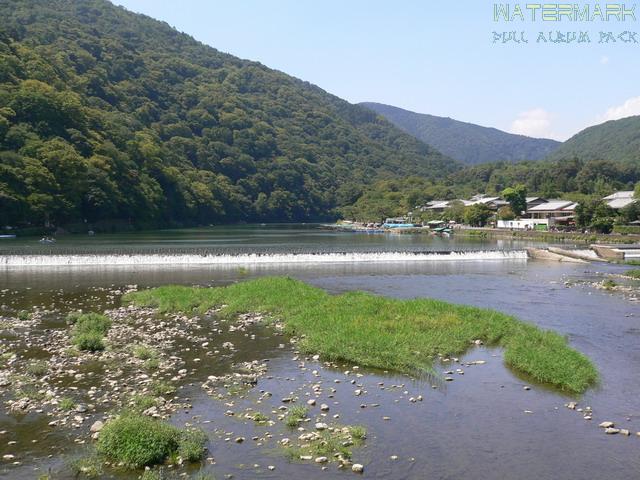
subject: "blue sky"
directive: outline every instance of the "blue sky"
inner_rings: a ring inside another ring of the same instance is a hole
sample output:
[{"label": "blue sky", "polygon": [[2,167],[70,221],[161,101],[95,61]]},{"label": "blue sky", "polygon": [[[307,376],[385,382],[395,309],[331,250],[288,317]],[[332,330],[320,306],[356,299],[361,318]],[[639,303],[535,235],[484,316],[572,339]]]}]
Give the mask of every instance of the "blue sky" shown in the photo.
[{"label": "blue sky", "polygon": [[[117,4],[164,21],[203,42],[225,52],[256,61],[313,83],[351,102],[372,101],[390,104],[418,112],[450,117],[512,132],[564,140],[587,126],[630,115],[640,115],[640,44],[598,44],[600,31],[640,31],[640,22],[573,22],[566,19],[561,22],[493,22],[494,2],[483,0],[225,0],[112,0]],[[588,31],[592,44],[537,44],[538,32],[563,31]],[[530,42],[526,45],[493,43],[493,31],[525,31]]]}]

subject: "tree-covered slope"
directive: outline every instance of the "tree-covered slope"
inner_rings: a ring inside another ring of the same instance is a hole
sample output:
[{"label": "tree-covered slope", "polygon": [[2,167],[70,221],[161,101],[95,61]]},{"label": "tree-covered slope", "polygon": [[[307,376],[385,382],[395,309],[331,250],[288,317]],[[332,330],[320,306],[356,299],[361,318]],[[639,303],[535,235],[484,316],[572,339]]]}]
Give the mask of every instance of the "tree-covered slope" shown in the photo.
[{"label": "tree-covered slope", "polygon": [[158,21],[131,13],[104,0],[14,0],[0,2],[0,215],[0,225],[38,224],[125,219],[134,223],[170,224],[252,220],[300,220],[326,217],[335,207],[352,202],[365,184],[377,178],[416,174],[435,179],[458,168],[456,162],[399,130],[369,110],[348,103],[312,85],[257,63],[236,58],[204,45]]},{"label": "tree-covered slope", "polygon": [[572,158],[609,160],[619,162],[640,162],[640,115],[607,122],[588,128],[580,132],[562,144],[549,158],[559,160]]},{"label": "tree-covered slope", "polygon": [[499,161],[516,162],[526,160],[538,160],[544,158],[556,149],[561,143],[548,139],[541,139],[511,134],[493,128],[489,128],[448,118],[416,113],[399,108],[383,104],[366,102],[361,105],[372,110],[381,115],[401,129],[422,141],[433,146],[445,154],[467,164],[475,164]]}]

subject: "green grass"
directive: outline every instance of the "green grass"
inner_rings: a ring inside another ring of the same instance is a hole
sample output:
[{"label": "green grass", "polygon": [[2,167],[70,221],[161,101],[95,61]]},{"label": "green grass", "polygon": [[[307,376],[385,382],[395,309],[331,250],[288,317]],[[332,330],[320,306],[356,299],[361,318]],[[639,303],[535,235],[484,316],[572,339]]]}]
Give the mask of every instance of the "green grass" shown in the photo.
[{"label": "green grass", "polygon": [[597,371],[587,357],[568,346],[566,339],[555,333],[543,330],[496,311],[468,306],[456,305],[432,299],[397,300],[360,292],[351,292],[340,295],[331,295],[322,290],[290,278],[268,277],[219,288],[199,288],[179,286],[168,286],[128,294],[125,299],[140,305],[157,307],[161,312],[203,312],[215,306],[227,305],[219,314],[231,317],[244,312],[261,312],[283,321],[287,333],[301,337],[299,346],[305,353],[320,353],[329,361],[349,361],[360,365],[416,374],[430,371],[435,356],[463,354],[477,338],[486,344],[504,347],[506,364],[538,380],[572,392],[582,392],[597,381]]},{"label": "green grass", "polygon": [[148,409],[152,407],[157,407],[159,403],[157,398],[153,396],[149,395],[141,394],[137,394],[132,396],[130,400],[127,402],[128,408],[130,408],[132,412],[137,413],[141,413]]},{"label": "green grass", "polygon": [[103,460],[96,455],[90,455],[74,460],[71,464],[71,468],[77,477],[82,476],[90,478],[95,478],[103,476]]},{"label": "green grass", "polygon": [[207,438],[206,434],[201,429],[191,429],[182,431],[178,442],[178,447],[177,454],[185,461],[192,462],[196,462],[200,460],[204,457]]},{"label": "green grass", "polygon": [[61,398],[58,404],[59,408],[62,410],[68,411],[74,409],[75,407],[75,403],[72,398],[66,397],[62,397],[64,398]]},{"label": "green grass", "polygon": [[18,312],[17,317],[20,321],[26,321],[30,319],[31,315],[29,312],[25,310],[22,310]]},{"label": "green grass", "polygon": [[349,460],[352,456],[351,446],[358,447],[362,445],[366,436],[366,431],[363,427],[357,426],[348,426],[346,427],[335,425],[332,430],[326,430],[319,433],[319,438],[296,445],[284,447],[287,455],[291,460],[299,460],[300,456],[307,455],[313,458],[325,456],[330,461],[340,458]]},{"label": "green grass", "polygon": [[163,396],[172,394],[176,392],[176,387],[172,384],[165,381],[159,380],[151,383],[150,389],[153,394],[157,396]]},{"label": "green grass", "polygon": [[610,279],[607,279],[603,281],[602,284],[605,289],[610,290],[617,286],[616,282]]},{"label": "green grass", "polygon": [[41,360],[37,360],[29,363],[26,368],[26,372],[30,375],[36,377],[41,377],[45,375],[48,371],[48,366],[46,362]]},{"label": "green grass", "polygon": [[101,432],[97,444],[97,452],[114,462],[122,463],[126,468],[135,469],[160,464],[171,457],[180,456],[186,461],[194,462],[202,459],[205,453],[206,434],[199,430],[181,430],[166,422],[142,416],[129,414],[124,414],[106,423]]},{"label": "green grass", "polygon": [[624,272],[624,275],[635,279],[640,279],[640,269],[634,269]]},{"label": "green grass", "polygon": [[153,358],[157,358],[157,352],[152,348],[145,345],[135,345],[132,349],[133,354],[135,358],[142,360],[148,360]]},{"label": "green grass", "polygon": [[292,406],[288,411],[286,416],[284,420],[286,425],[292,428],[298,427],[301,422],[307,417],[308,411],[307,407],[301,406]]},{"label": "green grass", "polygon": [[73,343],[78,349],[92,352],[104,350],[105,346],[104,339],[111,325],[111,321],[105,316],[97,313],[75,314],[76,313],[67,315],[67,322],[73,325],[71,333]]}]

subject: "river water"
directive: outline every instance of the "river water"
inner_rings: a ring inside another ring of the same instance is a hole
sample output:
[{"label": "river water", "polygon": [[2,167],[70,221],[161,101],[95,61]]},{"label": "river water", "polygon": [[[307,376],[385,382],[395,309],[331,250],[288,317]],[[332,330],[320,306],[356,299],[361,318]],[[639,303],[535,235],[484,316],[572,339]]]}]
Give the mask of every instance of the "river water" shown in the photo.
[{"label": "river water", "polygon": [[[421,479],[502,478],[537,479],[640,478],[640,368],[640,305],[634,296],[594,288],[591,283],[625,270],[622,266],[598,264],[566,264],[531,261],[518,254],[530,244],[524,242],[432,237],[424,235],[373,235],[332,232],[311,225],[227,227],[121,235],[61,238],[55,246],[41,246],[34,240],[15,240],[0,244],[0,257],[32,255],[98,257],[106,255],[161,255],[206,256],[279,255],[277,262],[221,262],[160,264],[139,261],[118,265],[5,266],[0,269],[0,300],[4,315],[38,306],[56,311],[54,317],[78,308],[98,311],[120,305],[118,291],[131,284],[144,288],[166,284],[205,285],[217,286],[265,275],[290,275],[335,293],[356,289],[399,298],[432,297],[454,302],[492,308],[566,335],[572,346],[592,358],[600,373],[601,382],[581,397],[571,397],[517,375],[503,365],[501,351],[483,347],[471,349],[460,361],[486,360],[485,365],[468,367],[451,382],[441,382],[442,375],[427,379],[414,379],[391,373],[363,371],[363,377],[354,377],[351,366],[332,369],[310,359],[297,358],[290,347],[283,348],[264,327],[252,327],[258,341],[250,342],[234,337],[238,351],[234,360],[268,360],[269,376],[261,379],[254,392],[235,402],[233,409],[265,407],[265,413],[275,412],[284,396],[309,394],[313,383],[335,386],[335,395],[317,400],[328,403],[344,424],[363,424],[369,431],[364,447],[354,450],[354,460],[365,465],[365,478]],[[319,465],[289,461],[281,455],[274,441],[292,433],[281,426],[262,427],[224,414],[229,407],[209,397],[197,384],[225,367],[199,362],[177,395],[188,399],[193,407],[173,414],[175,424],[199,423],[210,436],[210,453],[216,463],[202,468],[220,478],[343,478],[355,474],[329,466],[324,472]],[[50,428],[45,413],[13,414],[0,413],[0,455],[13,454],[19,463],[0,462],[0,476],[19,479],[35,478],[51,469],[51,478],[74,478],[66,464],[85,448],[73,439],[87,433],[90,422],[78,429]],[[605,435],[598,424],[606,420],[631,431],[632,436]],[[584,420],[582,414],[563,406],[571,400],[593,408],[593,420]],[[293,254],[315,255],[315,261],[293,262],[285,256]],[[360,383],[367,394],[355,397],[351,378]],[[272,443],[251,441],[254,436],[262,438],[267,433],[274,435]],[[274,393],[269,402],[259,400],[261,390]],[[439,373],[462,366],[445,364],[436,366]],[[62,328],[53,318],[39,328]],[[105,477],[136,478],[123,473],[106,472]],[[353,254],[349,261],[336,261],[336,254]],[[226,440],[241,435],[248,439],[241,444]],[[390,253],[412,253],[405,258],[384,256]],[[413,403],[407,400],[420,394],[425,400]],[[195,354],[184,357],[191,366]],[[211,341],[225,342],[226,336]]]}]

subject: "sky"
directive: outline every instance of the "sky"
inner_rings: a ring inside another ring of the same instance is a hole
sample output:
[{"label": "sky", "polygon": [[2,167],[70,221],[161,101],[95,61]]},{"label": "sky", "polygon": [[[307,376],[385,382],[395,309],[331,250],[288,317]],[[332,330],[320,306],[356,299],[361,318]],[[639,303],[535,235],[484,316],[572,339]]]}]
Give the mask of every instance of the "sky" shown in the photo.
[{"label": "sky", "polygon": [[[494,19],[494,2],[482,0],[111,0],[116,4],[163,21],[204,43],[239,57],[252,60],[310,82],[352,103],[371,101],[389,104],[417,112],[449,117],[524,135],[565,140],[588,126],[640,113],[640,4],[636,14],[637,22],[629,15],[623,23],[612,16],[607,23],[596,16],[592,21],[576,21],[565,15],[561,21],[543,20],[539,10],[534,21],[525,3],[499,3],[510,7],[510,17],[519,4],[524,16],[508,21]],[[587,32],[590,42],[543,42],[539,34],[566,32]],[[611,36],[605,36],[606,42],[599,44],[601,32],[611,32],[616,35],[625,31],[638,32],[636,44],[628,34],[613,42]],[[516,32],[520,39],[523,31],[528,43],[503,42],[508,36],[501,32]],[[588,5],[592,15],[596,3],[574,2],[582,7]],[[550,10],[548,19],[556,18]]]}]

